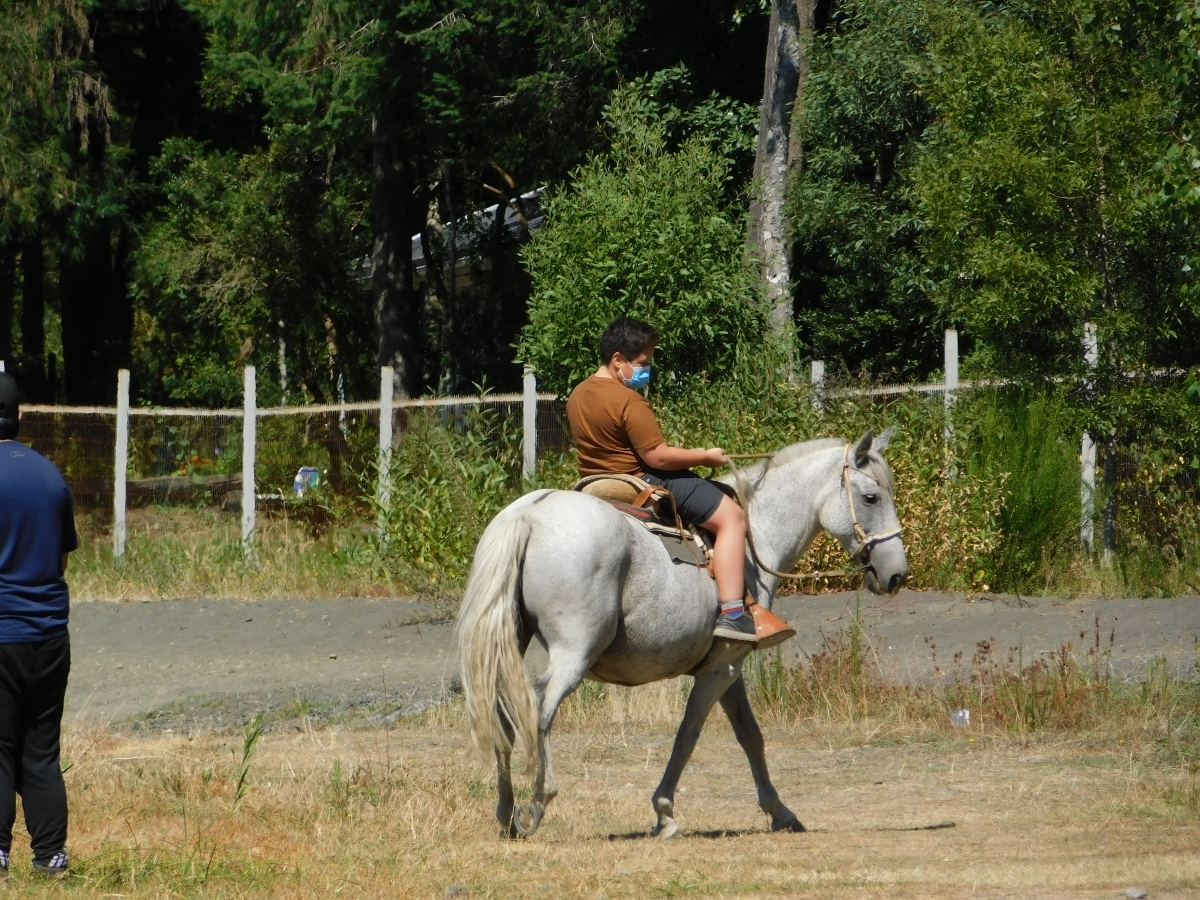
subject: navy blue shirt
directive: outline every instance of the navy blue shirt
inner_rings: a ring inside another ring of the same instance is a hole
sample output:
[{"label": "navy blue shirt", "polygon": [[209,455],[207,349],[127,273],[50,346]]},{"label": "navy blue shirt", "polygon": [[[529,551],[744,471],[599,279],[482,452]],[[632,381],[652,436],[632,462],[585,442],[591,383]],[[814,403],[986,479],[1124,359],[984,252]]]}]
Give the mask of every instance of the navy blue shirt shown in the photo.
[{"label": "navy blue shirt", "polygon": [[69,605],[68,589],[62,570],[62,554],[75,550],[78,545],[74,522],[72,498],[66,483],[53,463],[32,449],[15,441],[0,441],[0,643],[36,642],[64,633],[67,629]]}]

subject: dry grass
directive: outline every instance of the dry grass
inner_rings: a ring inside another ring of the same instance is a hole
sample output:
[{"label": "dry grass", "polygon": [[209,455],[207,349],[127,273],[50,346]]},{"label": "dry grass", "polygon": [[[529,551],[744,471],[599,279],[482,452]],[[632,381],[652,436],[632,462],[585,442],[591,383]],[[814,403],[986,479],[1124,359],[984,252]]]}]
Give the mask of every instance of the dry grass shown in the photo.
[{"label": "dry grass", "polygon": [[248,793],[235,803],[244,747],[242,734],[135,738],[87,728],[70,732],[65,743],[72,814],[73,875],[65,885],[46,886],[32,879],[20,833],[8,888],[33,897],[68,892],[96,896],[446,897],[449,886],[465,886],[473,897],[887,897],[1117,897],[1131,884],[1148,888],[1153,898],[1194,897],[1200,889],[1200,802],[1195,771],[1167,750],[1161,734],[1138,723],[1118,723],[1101,731],[1015,736],[992,729],[955,730],[936,722],[794,720],[767,727],[768,753],[777,787],[811,830],[803,835],[768,834],[740,750],[719,713],[710,722],[676,800],[684,834],[666,844],[647,837],[653,819],[649,799],[666,762],[684,686],[669,682],[635,690],[589,687],[565,706],[554,740],[561,793],[534,839],[514,843],[497,838],[493,773],[469,755],[459,709],[441,708],[391,730],[299,730],[265,735],[251,760]]}]

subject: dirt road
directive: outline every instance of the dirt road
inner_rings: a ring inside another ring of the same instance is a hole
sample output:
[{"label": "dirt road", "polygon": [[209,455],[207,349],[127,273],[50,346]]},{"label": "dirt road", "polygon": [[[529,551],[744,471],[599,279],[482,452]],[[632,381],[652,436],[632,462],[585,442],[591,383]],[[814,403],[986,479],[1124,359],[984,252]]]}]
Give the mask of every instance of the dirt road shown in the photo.
[{"label": "dirt road", "polygon": [[[332,599],[328,600],[103,602],[77,603],[71,611],[73,662],[66,719],[70,722],[130,723],[151,728],[234,727],[259,709],[316,708],[329,716],[352,708],[398,708],[442,694],[454,670],[451,624],[428,621],[434,610],[415,600]],[[1200,648],[1200,597],[1144,600],[1069,600],[989,595],[979,597],[905,590],[892,599],[851,592],[782,599],[782,613],[800,633],[788,652],[815,654],[826,636],[849,626],[857,605],[871,649],[888,675],[918,682],[932,677],[932,637],[940,667],[949,670],[958,651],[968,663],[979,641],[992,639],[1001,661],[1017,646],[1026,662],[1067,642],[1090,645],[1098,615],[1104,648],[1113,635],[1112,666],[1121,677],[1139,678],[1153,657],[1164,654],[1179,671],[1194,674]],[[533,668],[541,666],[540,651],[530,654]]]}]

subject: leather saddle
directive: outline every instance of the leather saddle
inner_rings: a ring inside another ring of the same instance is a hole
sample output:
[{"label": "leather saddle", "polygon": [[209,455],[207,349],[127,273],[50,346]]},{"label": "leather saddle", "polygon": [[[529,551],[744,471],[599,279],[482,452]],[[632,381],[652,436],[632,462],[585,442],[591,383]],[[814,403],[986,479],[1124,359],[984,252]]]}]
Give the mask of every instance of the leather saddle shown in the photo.
[{"label": "leather saddle", "polygon": [[[711,564],[713,543],[712,535],[704,529],[685,526],[679,516],[673,496],[667,489],[653,485],[635,476],[620,474],[604,474],[585,477],[575,483],[573,489],[607,501],[628,518],[636,522],[660,539],[673,561],[705,568],[710,576],[715,578]],[[752,616],[759,639],[757,649],[768,649],[796,635],[796,631],[769,610],[759,605],[747,594],[747,610]]]},{"label": "leather saddle", "polygon": [[660,539],[673,561],[709,569],[711,575],[712,536],[704,529],[689,527],[680,520],[672,493],[665,488],[653,485],[636,476],[620,474],[604,474],[585,477],[574,484],[573,489],[609,502],[616,509]]}]

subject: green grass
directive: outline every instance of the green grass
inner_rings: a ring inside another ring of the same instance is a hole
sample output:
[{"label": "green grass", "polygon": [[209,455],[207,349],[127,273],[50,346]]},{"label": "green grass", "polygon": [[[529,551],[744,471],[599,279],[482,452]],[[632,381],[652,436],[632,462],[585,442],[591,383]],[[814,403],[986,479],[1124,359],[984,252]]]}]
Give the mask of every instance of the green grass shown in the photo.
[{"label": "green grass", "polygon": [[243,551],[239,516],[205,508],[153,507],[130,510],[126,556],[120,564],[113,561],[110,528],[105,522],[80,517],[81,548],[71,555],[67,575],[73,599],[265,598],[351,596],[397,596],[416,592],[422,588],[420,580],[408,581],[395,569],[383,565],[368,524],[334,523],[314,536],[310,522],[285,515],[260,515],[252,558]]}]

